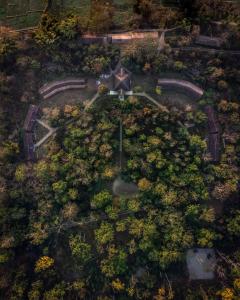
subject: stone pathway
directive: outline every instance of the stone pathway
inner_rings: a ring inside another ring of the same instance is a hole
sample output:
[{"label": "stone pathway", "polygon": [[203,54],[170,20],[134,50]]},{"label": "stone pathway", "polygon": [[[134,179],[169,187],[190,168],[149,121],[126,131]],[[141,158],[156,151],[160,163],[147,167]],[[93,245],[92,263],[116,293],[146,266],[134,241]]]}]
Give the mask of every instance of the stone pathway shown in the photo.
[{"label": "stone pathway", "polygon": [[[39,147],[43,144],[55,133],[56,133],[59,128],[60,127],[53,128],[51,127],[46,123],[39,119],[35,120],[42,126],[46,128],[48,131],[48,133],[39,141],[34,145],[35,149]],[[84,110],[85,110],[92,106],[99,96],[99,93],[96,93],[90,101],[88,105],[86,106]],[[64,125],[66,125],[70,124],[72,120],[70,120]]]},{"label": "stone pathway", "polygon": [[97,99],[100,95],[99,93],[96,93],[90,101],[86,107],[85,110],[92,106]]}]

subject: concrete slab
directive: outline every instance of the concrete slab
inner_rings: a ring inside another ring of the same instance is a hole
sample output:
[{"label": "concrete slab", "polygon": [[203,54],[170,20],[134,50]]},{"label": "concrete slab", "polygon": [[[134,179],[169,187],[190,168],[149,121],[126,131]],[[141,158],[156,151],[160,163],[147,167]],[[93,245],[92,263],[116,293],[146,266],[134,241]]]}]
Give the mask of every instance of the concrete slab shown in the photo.
[{"label": "concrete slab", "polygon": [[214,279],[214,272],[216,264],[216,259],[215,252],[213,249],[203,248],[197,248],[193,249],[189,249],[187,252],[187,258],[186,256],[188,270],[189,274],[190,280],[209,280]]}]

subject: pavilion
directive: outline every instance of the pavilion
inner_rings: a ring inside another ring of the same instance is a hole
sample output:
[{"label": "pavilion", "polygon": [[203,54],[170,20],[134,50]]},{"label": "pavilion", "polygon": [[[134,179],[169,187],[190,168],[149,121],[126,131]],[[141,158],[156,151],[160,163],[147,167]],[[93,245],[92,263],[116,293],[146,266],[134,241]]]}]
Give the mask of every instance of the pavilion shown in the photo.
[{"label": "pavilion", "polygon": [[111,95],[119,95],[119,100],[124,100],[124,95],[131,95],[132,93],[131,88],[132,84],[131,79],[131,72],[121,65],[121,62],[119,62],[115,69],[116,70],[111,71],[111,75],[109,76],[108,83],[110,92],[108,93]]}]

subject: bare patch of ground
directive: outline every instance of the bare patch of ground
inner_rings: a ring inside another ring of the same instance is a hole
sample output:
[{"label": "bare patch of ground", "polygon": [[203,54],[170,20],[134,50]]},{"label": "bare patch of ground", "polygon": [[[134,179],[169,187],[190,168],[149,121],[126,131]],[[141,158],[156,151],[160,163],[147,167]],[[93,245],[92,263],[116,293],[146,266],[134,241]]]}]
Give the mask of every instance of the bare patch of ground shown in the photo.
[{"label": "bare patch of ground", "polygon": [[118,196],[122,196],[133,197],[138,193],[138,189],[137,185],[133,183],[129,183],[125,182],[119,177],[118,177],[114,180],[112,188],[114,194]]},{"label": "bare patch of ground", "polygon": [[72,90],[64,91],[53,96],[46,100],[41,100],[43,101],[39,104],[42,108],[47,107],[62,107],[66,105],[67,104],[71,105],[75,105],[79,103],[84,101],[89,100],[95,95],[97,91],[96,80],[94,79],[88,79],[86,88],[77,90]]}]

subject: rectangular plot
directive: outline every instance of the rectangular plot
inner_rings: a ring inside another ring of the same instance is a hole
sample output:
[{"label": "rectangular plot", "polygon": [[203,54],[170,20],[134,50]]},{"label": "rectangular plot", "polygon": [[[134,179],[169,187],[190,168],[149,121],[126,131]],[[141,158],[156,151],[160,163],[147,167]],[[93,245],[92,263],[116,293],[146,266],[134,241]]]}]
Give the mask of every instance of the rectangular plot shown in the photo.
[{"label": "rectangular plot", "polygon": [[18,0],[20,1],[14,0],[10,0],[6,1],[6,11],[7,16],[17,16],[26,14],[29,9],[29,1],[27,0]]},{"label": "rectangular plot", "polygon": [[10,1],[6,1],[6,15],[9,16],[14,16],[22,13],[21,11],[21,7],[17,1],[15,0],[8,0]]},{"label": "rectangular plot", "polygon": [[1,21],[5,20],[6,14],[7,13],[6,6],[6,0],[0,0],[0,21]]},{"label": "rectangular plot", "polygon": [[17,29],[20,29],[29,27],[33,27],[37,25],[40,19],[41,15],[41,13],[33,13],[25,16],[21,16],[10,19],[7,20],[8,25]]},{"label": "rectangular plot", "polygon": [[19,1],[18,2],[20,7],[20,11],[23,13],[27,13],[27,12],[29,9],[29,0],[21,0]]},{"label": "rectangular plot", "polygon": [[29,7],[31,11],[38,10],[43,10],[45,6],[44,1],[40,0],[29,0]]},{"label": "rectangular plot", "polygon": [[87,16],[89,13],[90,9],[90,5],[91,1],[89,0],[62,0],[54,3],[58,3],[58,7],[62,7],[60,8],[65,12],[70,11],[77,14],[81,16]]},{"label": "rectangular plot", "polygon": [[87,5],[88,7],[90,4],[90,0],[82,0],[84,1],[76,0],[62,0],[64,1],[60,1],[62,2],[64,7],[73,8],[79,8]]}]

